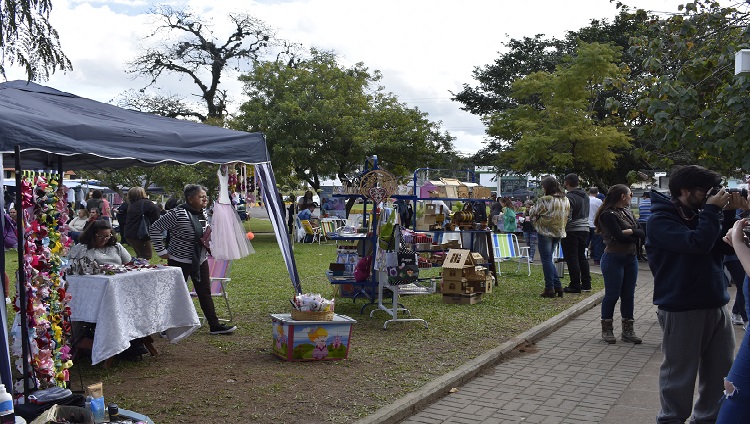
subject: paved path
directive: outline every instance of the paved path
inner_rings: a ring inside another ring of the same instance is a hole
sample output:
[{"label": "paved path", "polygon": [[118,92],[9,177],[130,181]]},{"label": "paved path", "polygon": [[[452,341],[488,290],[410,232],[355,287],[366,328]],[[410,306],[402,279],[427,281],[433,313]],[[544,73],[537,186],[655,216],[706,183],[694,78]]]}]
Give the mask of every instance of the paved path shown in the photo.
[{"label": "paved path", "polygon": [[[457,391],[444,395],[448,391],[438,383],[434,385],[432,398],[428,397],[429,388],[409,396],[369,417],[362,422],[400,422],[406,424],[460,423],[544,423],[585,424],[589,423],[624,424],[653,423],[659,409],[658,370],[661,359],[660,345],[661,333],[656,317],[656,308],[652,303],[653,279],[644,262],[641,266],[636,292],[635,327],[637,334],[642,336],[644,342],[639,345],[621,342],[619,338],[620,323],[615,321],[616,344],[610,346],[601,340],[600,311],[599,303],[603,293],[590,297],[583,313],[562,323],[551,320],[541,326],[558,325],[557,329],[536,343],[537,351],[494,365],[485,367],[462,385],[456,385]],[[427,399],[430,403],[420,411],[408,411],[409,404],[424,406],[422,399]],[[741,327],[735,325],[739,342],[744,333]],[[469,372],[481,365],[463,367],[463,372]],[[614,318],[619,319],[619,303]],[[394,413],[400,408],[402,414]],[[537,334],[544,329],[536,329]]]}]

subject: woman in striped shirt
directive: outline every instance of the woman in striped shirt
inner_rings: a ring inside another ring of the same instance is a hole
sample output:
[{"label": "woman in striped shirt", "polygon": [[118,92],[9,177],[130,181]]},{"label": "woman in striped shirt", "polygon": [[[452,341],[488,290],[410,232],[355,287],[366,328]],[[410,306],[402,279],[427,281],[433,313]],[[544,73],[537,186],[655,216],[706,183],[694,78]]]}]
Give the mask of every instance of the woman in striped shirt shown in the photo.
[{"label": "woman in striped shirt", "polygon": [[[184,190],[185,203],[170,210],[153,223],[149,228],[149,234],[155,251],[161,258],[168,259],[168,265],[180,267],[186,280],[189,276],[193,283],[202,311],[210,327],[210,334],[228,334],[237,330],[236,326],[227,326],[220,323],[216,314],[210,287],[210,276],[207,258],[207,250],[201,242],[204,232],[208,226],[204,211],[209,202],[205,190],[201,185],[187,184]],[[169,244],[165,247],[163,234],[166,230],[169,234]]]}]

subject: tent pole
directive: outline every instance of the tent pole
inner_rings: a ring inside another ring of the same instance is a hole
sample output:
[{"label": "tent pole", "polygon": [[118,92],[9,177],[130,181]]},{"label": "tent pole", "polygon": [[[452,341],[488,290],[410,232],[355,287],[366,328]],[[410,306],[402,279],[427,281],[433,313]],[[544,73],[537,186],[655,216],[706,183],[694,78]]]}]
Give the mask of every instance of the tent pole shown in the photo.
[{"label": "tent pole", "polygon": [[15,145],[15,165],[16,195],[15,208],[17,212],[18,263],[19,264],[18,281],[18,289],[17,294],[19,299],[22,353],[22,366],[24,394],[24,402],[28,404],[28,398],[30,390],[29,383],[29,352],[27,304],[25,258],[24,257],[26,242],[24,236],[24,231],[22,199],[22,185],[20,153],[20,146]]}]

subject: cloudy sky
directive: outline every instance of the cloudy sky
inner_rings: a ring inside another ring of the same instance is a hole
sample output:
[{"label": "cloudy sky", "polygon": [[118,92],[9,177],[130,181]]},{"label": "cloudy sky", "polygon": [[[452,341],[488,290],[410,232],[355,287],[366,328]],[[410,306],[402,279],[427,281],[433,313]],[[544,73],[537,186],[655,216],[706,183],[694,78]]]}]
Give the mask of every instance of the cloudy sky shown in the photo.
[{"label": "cloudy sky", "polygon": [[[463,153],[472,154],[482,147],[485,131],[478,117],[460,110],[460,104],[451,101],[451,92],[459,92],[464,82],[473,85],[472,70],[493,62],[507,39],[539,34],[558,36],[586,25],[592,19],[611,18],[616,15],[615,5],[608,0],[542,0],[526,1],[494,0],[276,0],[171,0],[169,4],[190,7],[200,15],[212,18],[218,38],[222,39],[222,25],[228,12],[244,12],[261,19],[276,29],[279,38],[301,43],[306,46],[336,51],[345,67],[361,61],[371,69],[381,70],[386,90],[395,93],[401,102],[426,112],[432,121],[442,121],[444,129],[456,137],[456,147]],[[71,60],[75,70],[65,73],[55,73],[45,85],[107,103],[126,90],[145,86],[144,80],[136,80],[125,72],[126,62],[137,56],[144,36],[149,32],[147,10],[159,2],[134,0],[53,0],[52,23],[59,33],[63,49]],[[623,0],[627,4],[656,11],[675,12],[681,0]],[[197,92],[188,81],[171,80],[160,83],[165,89],[188,97]],[[236,107],[243,99],[240,83],[233,77],[223,79],[222,87],[229,90]],[[26,78],[19,69],[11,69],[7,76],[10,80]]]}]

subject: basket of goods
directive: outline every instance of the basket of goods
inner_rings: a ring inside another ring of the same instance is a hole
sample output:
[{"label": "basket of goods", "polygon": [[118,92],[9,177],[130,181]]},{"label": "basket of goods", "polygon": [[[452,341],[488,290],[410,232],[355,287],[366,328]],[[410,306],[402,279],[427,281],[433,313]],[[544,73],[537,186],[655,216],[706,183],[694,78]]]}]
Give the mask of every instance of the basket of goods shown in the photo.
[{"label": "basket of goods", "polygon": [[291,313],[292,319],[296,321],[331,321],[334,317],[334,303],[335,299],[328,300],[323,298],[320,294],[306,293],[308,294],[297,294],[291,302],[293,307]]}]

